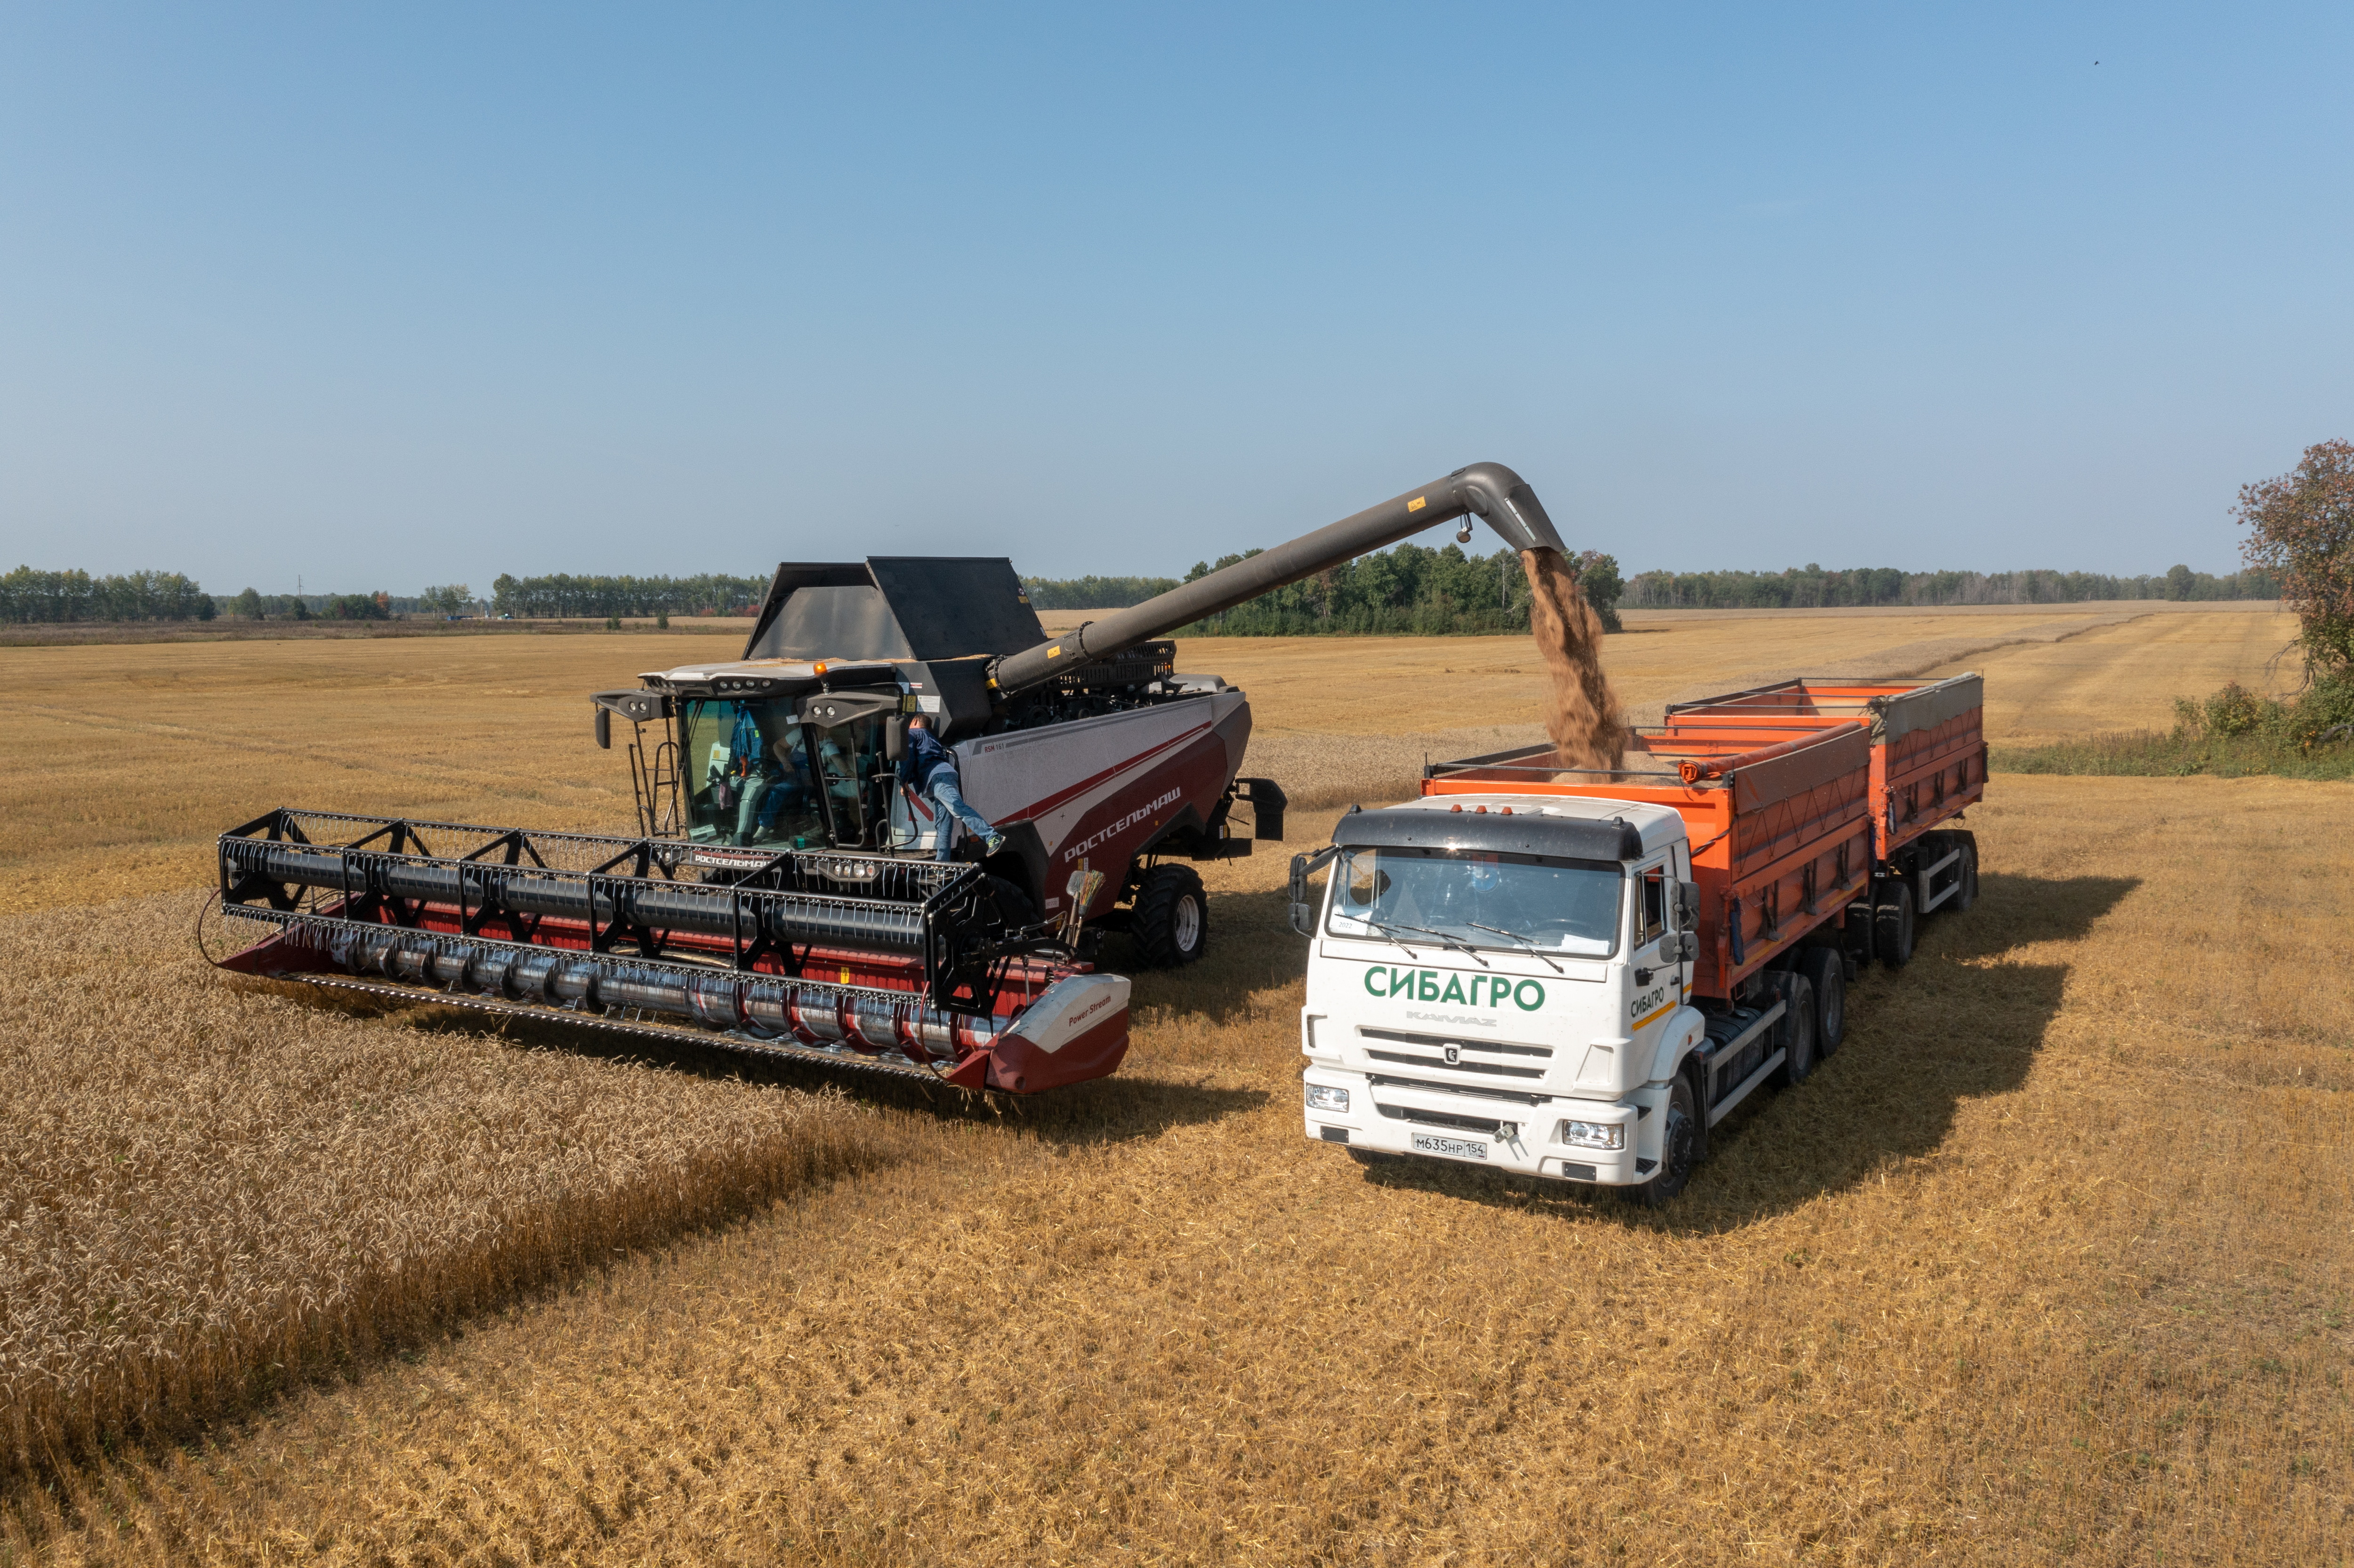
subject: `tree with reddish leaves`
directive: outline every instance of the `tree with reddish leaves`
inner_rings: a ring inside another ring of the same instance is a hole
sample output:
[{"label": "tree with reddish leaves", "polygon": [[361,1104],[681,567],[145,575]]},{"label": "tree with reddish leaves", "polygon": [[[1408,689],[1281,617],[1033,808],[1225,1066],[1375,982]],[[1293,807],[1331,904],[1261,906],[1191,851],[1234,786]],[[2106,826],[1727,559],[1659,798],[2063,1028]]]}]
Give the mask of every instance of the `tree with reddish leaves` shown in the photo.
[{"label": "tree with reddish leaves", "polygon": [[2253,531],[2242,546],[2247,564],[2277,573],[2283,602],[2299,616],[2301,641],[2309,671],[2321,675],[2354,666],[2354,444],[2334,440],[2310,446],[2291,473],[2243,487],[2233,515]]}]

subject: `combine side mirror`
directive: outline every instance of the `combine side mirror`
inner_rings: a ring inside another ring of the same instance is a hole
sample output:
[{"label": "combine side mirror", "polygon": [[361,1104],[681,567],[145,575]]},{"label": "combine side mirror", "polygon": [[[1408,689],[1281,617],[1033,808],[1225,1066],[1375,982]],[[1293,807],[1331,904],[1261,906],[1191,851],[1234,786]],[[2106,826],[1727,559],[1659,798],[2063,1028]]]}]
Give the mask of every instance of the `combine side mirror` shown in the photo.
[{"label": "combine side mirror", "polygon": [[597,745],[602,749],[610,749],[611,742],[610,732],[610,713],[604,707],[599,705],[594,711],[594,730]]},{"label": "combine side mirror", "polygon": [[904,716],[896,715],[886,719],[885,726],[885,755],[886,759],[896,767],[904,758],[906,751],[907,721]]}]

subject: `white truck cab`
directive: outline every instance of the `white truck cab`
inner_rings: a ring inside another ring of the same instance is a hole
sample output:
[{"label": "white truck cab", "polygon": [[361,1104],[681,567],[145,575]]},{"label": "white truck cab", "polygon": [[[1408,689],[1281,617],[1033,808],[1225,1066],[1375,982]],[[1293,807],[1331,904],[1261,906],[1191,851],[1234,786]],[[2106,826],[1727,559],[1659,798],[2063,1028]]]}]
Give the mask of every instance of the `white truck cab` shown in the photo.
[{"label": "white truck cab", "polygon": [[[1659,1169],[1679,1065],[1702,1044],[1706,1020],[1690,1002],[1694,896],[1684,820],[1673,808],[1638,801],[1504,794],[1446,794],[1341,818],[1331,846],[1306,858],[1294,881],[1294,921],[1311,939],[1302,1029],[1305,1134],[1365,1156],[1425,1156],[1605,1186],[1642,1185]],[[1331,867],[1321,899],[1310,896],[1304,877],[1320,863]]]}]

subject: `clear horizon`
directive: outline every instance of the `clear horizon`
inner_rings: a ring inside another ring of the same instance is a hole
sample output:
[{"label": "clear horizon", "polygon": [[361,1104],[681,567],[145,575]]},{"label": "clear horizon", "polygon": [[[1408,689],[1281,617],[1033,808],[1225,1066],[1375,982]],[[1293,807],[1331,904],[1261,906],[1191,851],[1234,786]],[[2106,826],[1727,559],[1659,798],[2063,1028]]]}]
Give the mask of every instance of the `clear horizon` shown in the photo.
[{"label": "clear horizon", "polygon": [[1531,479],[1573,546],[1614,553],[1625,570],[1847,568],[2232,572],[2235,492],[2354,427],[2348,12],[2322,7],[1702,11],[1308,8],[828,11],[409,8],[386,15],[124,5],[0,16],[0,567],[182,570],[216,594],[417,590],[507,573],[763,574],[779,560],[933,553],[1008,555],[1026,576],[1181,575],[1194,561],[1289,538],[1474,460],[1503,461]]}]

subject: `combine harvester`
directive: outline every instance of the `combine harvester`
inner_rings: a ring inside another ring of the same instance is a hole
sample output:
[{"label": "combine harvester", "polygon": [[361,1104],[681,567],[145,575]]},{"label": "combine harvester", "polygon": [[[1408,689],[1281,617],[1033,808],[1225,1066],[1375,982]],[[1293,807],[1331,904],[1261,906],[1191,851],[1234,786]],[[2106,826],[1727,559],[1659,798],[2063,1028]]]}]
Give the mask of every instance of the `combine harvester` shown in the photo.
[{"label": "combine harvester", "polygon": [[[1230,814],[1246,802],[1255,838],[1280,841],[1285,797],[1269,779],[1239,778],[1251,723],[1246,697],[1216,677],[1177,673],[1166,632],[1438,524],[1479,515],[1515,550],[1564,548],[1540,503],[1511,470],[1480,463],[1058,638],[1047,638],[1006,559],[875,557],[862,563],[780,565],[740,660],[644,674],[640,688],[593,694],[596,739],[610,747],[614,717],[629,723],[638,834],[607,837],[277,809],[218,840],[219,911],[262,938],[219,962],[229,970],[833,1064],[977,1089],[1033,1092],[1111,1074],[1127,1049],[1129,980],[1093,967],[1099,932],[1125,928],[1150,962],[1182,965],[1201,956],[1210,922],[1196,863],[1250,853]],[[938,824],[896,779],[909,717],[919,713],[957,754],[964,795],[1004,836],[996,853],[935,860]]]},{"label": "combine harvester", "polygon": [[[1559,771],[1549,746],[1429,767],[1418,801],[1341,817],[1329,847],[1292,862],[1291,920],[1312,941],[1303,1023],[1306,1135],[1370,1159],[1419,1155],[1495,1166],[1529,1175],[1636,1189],[1654,1202],[1675,1196],[1706,1152],[1710,1130],[1763,1083],[1799,1084],[1844,1037],[1846,985],[1862,961],[1909,962],[1918,916],[1975,902],[1978,864],[1974,835],[1950,824],[1986,788],[1979,676],[1930,683],[1791,682],[1670,708],[1664,728],[1638,733],[1618,771]],[[1333,865],[1322,900],[1311,900],[1308,877]]]}]

